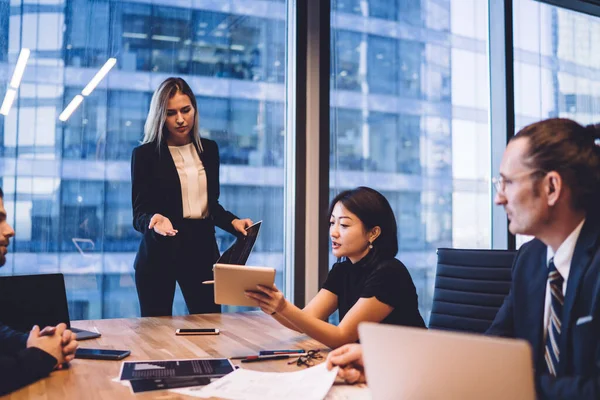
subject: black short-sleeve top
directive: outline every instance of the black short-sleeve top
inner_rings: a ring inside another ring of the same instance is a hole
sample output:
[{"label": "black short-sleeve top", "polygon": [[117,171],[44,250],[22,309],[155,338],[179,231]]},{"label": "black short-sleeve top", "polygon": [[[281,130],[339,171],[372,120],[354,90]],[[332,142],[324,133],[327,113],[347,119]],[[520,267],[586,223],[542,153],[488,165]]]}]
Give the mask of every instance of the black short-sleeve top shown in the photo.
[{"label": "black short-sleeve top", "polygon": [[414,284],[410,275],[404,264],[395,258],[382,260],[372,251],[354,264],[348,260],[335,263],[328,275],[323,288],[337,295],[340,321],[360,298],[368,298],[375,297],[380,301],[392,307],[394,309],[381,323],[419,327],[426,327],[418,309],[418,298]]}]

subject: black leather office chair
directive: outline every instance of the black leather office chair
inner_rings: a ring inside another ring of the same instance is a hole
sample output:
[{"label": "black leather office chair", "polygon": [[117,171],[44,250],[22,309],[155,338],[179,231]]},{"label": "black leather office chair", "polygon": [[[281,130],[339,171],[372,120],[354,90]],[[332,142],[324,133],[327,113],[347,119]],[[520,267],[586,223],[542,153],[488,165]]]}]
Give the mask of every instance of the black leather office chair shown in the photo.
[{"label": "black leather office chair", "polygon": [[511,282],[511,267],[517,251],[497,250],[473,250],[441,248],[437,251],[438,257],[433,304],[428,328],[458,331],[482,333],[488,329],[509,291]]}]

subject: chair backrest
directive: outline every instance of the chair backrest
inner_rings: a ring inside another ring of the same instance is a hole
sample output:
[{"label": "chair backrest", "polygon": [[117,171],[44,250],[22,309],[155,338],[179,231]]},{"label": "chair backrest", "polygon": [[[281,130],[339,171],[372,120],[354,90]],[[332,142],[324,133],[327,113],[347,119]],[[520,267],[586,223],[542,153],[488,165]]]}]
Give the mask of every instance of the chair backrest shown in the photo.
[{"label": "chair backrest", "polygon": [[428,328],[458,331],[482,333],[489,328],[510,289],[511,279],[511,270],[516,251],[500,250],[474,250],[439,248],[438,253],[438,259],[433,304]]}]

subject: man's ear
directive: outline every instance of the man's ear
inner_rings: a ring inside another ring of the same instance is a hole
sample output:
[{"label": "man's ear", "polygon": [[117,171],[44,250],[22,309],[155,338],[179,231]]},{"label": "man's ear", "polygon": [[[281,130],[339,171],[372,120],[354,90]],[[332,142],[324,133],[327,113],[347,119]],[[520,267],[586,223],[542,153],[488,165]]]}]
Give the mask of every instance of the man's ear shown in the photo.
[{"label": "man's ear", "polygon": [[545,179],[546,181],[545,188],[548,200],[548,205],[553,206],[557,203],[563,191],[563,185],[562,177],[556,171],[552,171],[547,174]]}]

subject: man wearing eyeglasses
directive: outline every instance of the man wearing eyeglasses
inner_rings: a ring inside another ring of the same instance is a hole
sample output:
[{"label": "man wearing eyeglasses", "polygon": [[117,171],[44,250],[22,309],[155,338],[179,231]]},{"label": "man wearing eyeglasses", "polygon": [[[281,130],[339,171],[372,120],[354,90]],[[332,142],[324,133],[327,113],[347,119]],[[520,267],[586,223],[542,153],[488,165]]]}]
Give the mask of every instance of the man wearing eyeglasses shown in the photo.
[{"label": "man wearing eyeglasses", "polygon": [[[599,125],[584,127],[569,119],[549,119],[524,127],[507,145],[500,167],[500,177],[494,180],[496,191],[495,203],[506,208],[510,233],[534,236],[533,240],[523,245],[516,256],[513,267],[511,289],[487,334],[527,340],[532,346],[538,397],[544,399],[600,399],[600,134]],[[361,346],[356,344],[350,344],[335,350],[328,355],[328,366],[341,365],[339,376],[350,382],[365,381]]]},{"label": "man wearing eyeglasses", "polygon": [[487,334],[528,340],[532,347],[538,396],[542,398],[570,399],[600,399],[600,218],[600,148],[597,144],[599,133],[596,126],[584,127],[569,119],[550,119],[527,126],[509,141],[500,166],[500,177],[494,180],[496,190],[495,203],[504,207],[509,221],[510,233],[534,236],[533,240],[523,245],[515,258],[511,289]]}]

